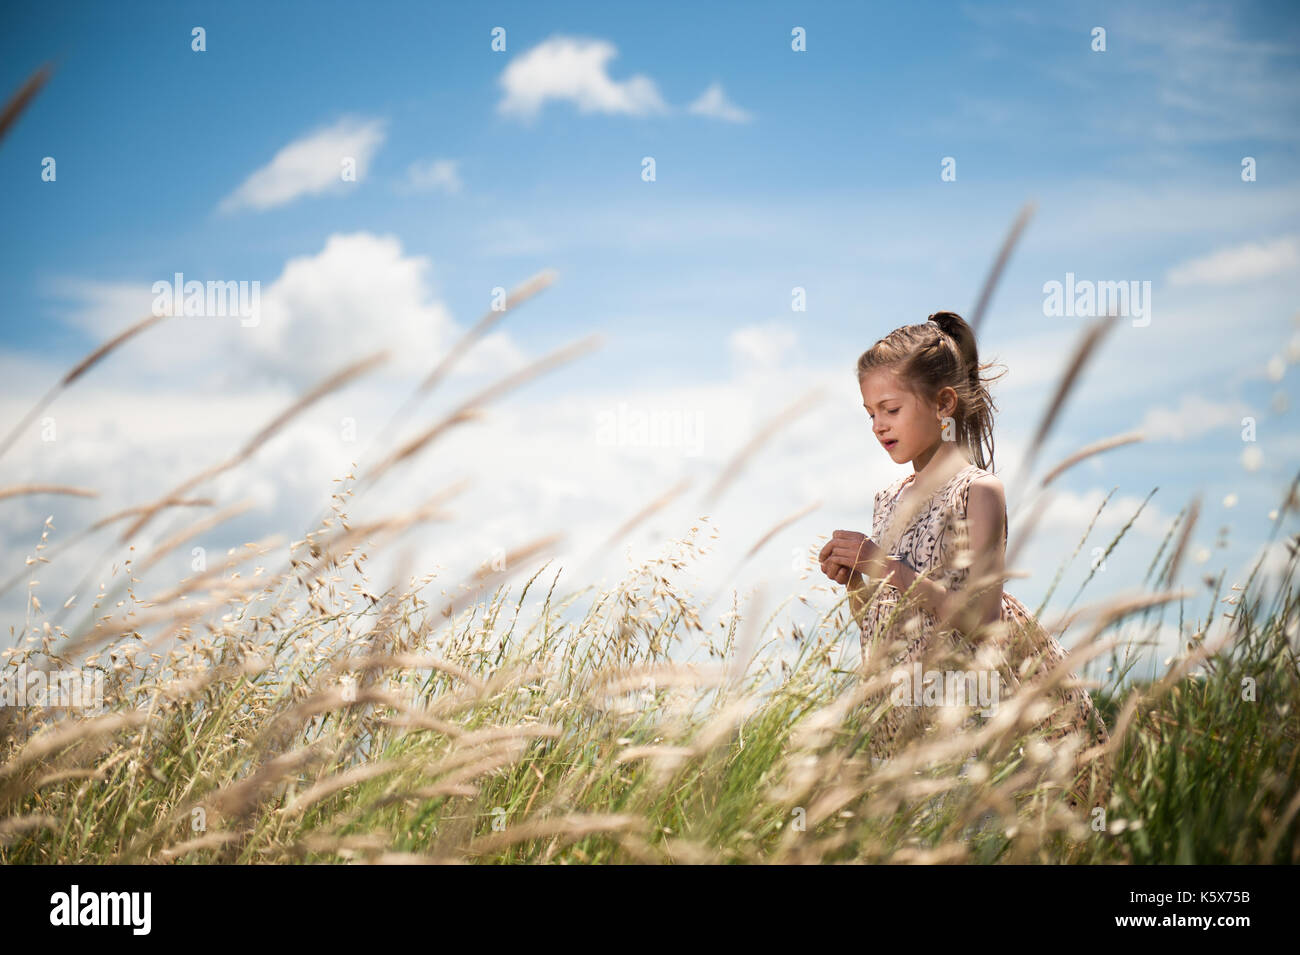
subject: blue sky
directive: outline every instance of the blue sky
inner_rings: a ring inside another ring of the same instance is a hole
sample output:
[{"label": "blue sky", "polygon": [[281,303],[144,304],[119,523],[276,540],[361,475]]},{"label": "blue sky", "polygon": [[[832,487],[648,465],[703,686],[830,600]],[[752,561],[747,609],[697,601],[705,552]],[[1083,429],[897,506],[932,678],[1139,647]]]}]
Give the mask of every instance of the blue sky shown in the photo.
[{"label": "blue sky", "polygon": [[[8,5],[0,16],[0,83],[10,91],[48,59],[58,70],[0,147],[5,420],[21,415],[76,358],[150,310],[150,284],[172,278],[260,281],[268,306],[264,325],[180,318],[112,358],[54,405],[60,441],[29,436],[4,459],[5,483],[55,479],[102,488],[99,501],[10,501],[0,523],[6,554],[28,553],[51,510],[65,530],[160,492],[232,448],[309,383],[380,345],[396,346],[391,369],[309,416],[221,491],[256,498],[255,510],[212,537],[219,548],[281,526],[295,536],[357,449],[337,446],[338,417],[356,418],[364,443],[446,346],[488,307],[491,292],[553,267],[559,281],[507,319],[428,417],[473,386],[594,331],[604,336],[600,350],[504,401],[491,427],[432,457],[384,502],[405,502],[448,463],[474,462],[485,478],[449,540],[431,549],[454,572],[555,522],[593,543],[683,474],[705,484],[762,421],[814,386],[826,388],[823,404],[765,450],[740,488],[715,510],[684,500],[632,544],[641,555],[707,513],[721,525],[717,574],[777,520],[816,499],[821,506],[780,534],[742,578],[788,592],[791,552],[819,544],[834,527],[869,528],[872,494],[904,473],[872,441],[851,370],[858,354],[891,329],[945,308],[967,314],[1007,228],[1026,200],[1038,205],[981,328],[981,355],[1008,365],[998,398],[998,473],[1013,471],[1084,321],[1043,315],[1043,283],[1066,278],[1153,283],[1151,325],[1117,327],[1082,382],[1038,466],[1092,441],[1141,428],[1149,441],[1097,458],[1066,476],[1049,530],[1023,566],[1056,568],[1111,488],[1117,528],[1156,485],[1149,513],[1088,592],[1095,598],[1136,585],[1172,518],[1194,494],[1204,495],[1197,544],[1208,553],[1186,576],[1248,567],[1300,457],[1293,409],[1300,219],[1300,17],[1294,4],[657,4],[236,4]],[[592,420],[624,400],[641,409],[692,412],[705,424],[701,448],[606,448],[592,441]],[[1041,570],[1007,588],[1035,607],[1052,577]],[[358,158],[357,182],[338,182],[339,155]],[[1258,419],[1255,448],[1241,441],[1242,417]],[[807,311],[791,311],[791,288],[806,289]],[[956,159],[956,181],[940,181],[942,158]],[[57,160],[57,181],[40,179],[45,156]],[[192,27],[205,28],[206,51],[191,50]],[[791,50],[792,28],[805,28],[806,51]],[[1091,49],[1095,26],[1106,28],[1106,51]],[[1240,178],[1245,156],[1256,160],[1256,181]],[[1228,548],[1213,547],[1221,525],[1232,526]],[[491,49],[493,28],[505,28],[506,50]],[[641,179],[645,156],[655,159],[655,181]],[[601,557],[616,574],[624,554]]]}]

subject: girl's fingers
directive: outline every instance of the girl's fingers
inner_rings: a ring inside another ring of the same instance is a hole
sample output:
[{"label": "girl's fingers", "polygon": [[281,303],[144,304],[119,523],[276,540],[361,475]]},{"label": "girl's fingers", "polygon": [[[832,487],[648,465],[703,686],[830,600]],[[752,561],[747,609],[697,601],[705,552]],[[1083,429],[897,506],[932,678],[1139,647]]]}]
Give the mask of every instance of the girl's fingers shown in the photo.
[{"label": "girl's fingers", "polygon": [[835,530],[819,553],[819,563],[824,574],[835,583],[846,584],[862,568],[878,548],[866,535],[853,531]]},{"label": "girl's fingers", "polygon": [[860,546],[852,545],[837,549],[830,556],[831,560],[837,557],[846,562],[859,562],[870,559],[880,548],[869,542]]},{"label": "girl's fingers", "polygon": [[819,552],[819,561],[824,562],[828,560],[838,558],[846,564],[868,557],[876,545],[864,535],[858,532],[837,530]]},{"label": "girl's fingers", "polygon": [[843,566],[858,566],[863,564],[871,556],[865,551],[860,551],[851,548],[840,551],[837,551],[828,556],[827,562],[837,563]]},{"label": "girl's fingers", "polygon": [[838,584],[846,584],[853,573],[853,569],[842,564],[833,561],[829,561],[822,564],[823,571],[829,579]]}]

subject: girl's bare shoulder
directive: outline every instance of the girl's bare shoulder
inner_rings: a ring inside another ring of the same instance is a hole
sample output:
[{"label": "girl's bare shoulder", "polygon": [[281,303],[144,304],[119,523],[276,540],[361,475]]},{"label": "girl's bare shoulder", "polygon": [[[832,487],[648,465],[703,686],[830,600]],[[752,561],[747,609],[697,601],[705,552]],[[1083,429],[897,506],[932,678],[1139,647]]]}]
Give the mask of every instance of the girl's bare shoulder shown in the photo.
[{"label": "girl's bare shoulder", "polygon": [[1002,525],[1005,529],[1006,513],[1005,488],[1002,481],[996,476],[988,472],[982,472],[969,482],[967,489],[966,516],[968,520],[993,526]]},{"label": "girl's bare shoulder", "polygon": [[968,486],[972,488],[984,488],[1002,495],[1005,499],[1005,488],[1003,483],[999,477],[992,473],[981,469],[976,469],[975,475]]}]

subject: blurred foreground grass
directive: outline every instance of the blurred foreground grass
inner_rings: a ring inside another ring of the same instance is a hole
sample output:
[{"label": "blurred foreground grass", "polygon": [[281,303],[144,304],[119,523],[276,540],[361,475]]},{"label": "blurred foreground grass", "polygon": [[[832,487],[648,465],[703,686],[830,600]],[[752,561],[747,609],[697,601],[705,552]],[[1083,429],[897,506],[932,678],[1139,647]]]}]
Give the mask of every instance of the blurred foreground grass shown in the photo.
[{"label": "blurred foreground grass", "polygon": [[[369,595],[354,552],[331,554],[315,533],[300,543],[295,579],[252,617],[246,602],[201,639],[186,635],[169,654],[145,654],[124,634],[89,658],[109,676],[105,713],[4,708],[0,771],[0,863],[277,862],[978,862],[1291,863],[1300,855],[1300,682],[1296,653],[1295,550],[1282,578],[1208,599],[1210,616],[1227,612],[1228,642],[1191,674],[1118,686],[1115,652],[1109,690],[1093,690],[1114,737],[1115,783],[1105,810],[1073,811],[1060,797],[1069,763],[1025,732],[1023,720],[992,736],[938,730],[911,744],[906,758],[873,766],[866,754],[875,710],[863,704],[864,670],[839,664],[840,647],[858,640],[841,602],[812,629],[760,634],[751,669],[736,666],[739,613],[705,628],[693,603],[674,589],[672,574],[695,551],[694,529],[675,553],[647,562],[606,593],[555,595],[556,574],[534,619],[522,619],[523,599],[547,586],[540,569],[513,597],[507,588],[448,617],[445,598],[426,600],[427,577],[403,594]],[[51,634],[35,629],[10,665],[53,654]],[[697,636],[709,661],[684,664],[673,653]],[[1193,650],[1211,620],[1184,623]],[[564,610],[580,606],[583,615],[561,624]]]}]

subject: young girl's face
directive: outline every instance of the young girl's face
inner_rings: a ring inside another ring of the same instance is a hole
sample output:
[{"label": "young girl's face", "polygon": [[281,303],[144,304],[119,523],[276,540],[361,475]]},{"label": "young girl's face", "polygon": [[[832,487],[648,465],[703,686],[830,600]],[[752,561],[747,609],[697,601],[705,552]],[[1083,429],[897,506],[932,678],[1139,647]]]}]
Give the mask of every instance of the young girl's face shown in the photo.
[{"label": "young girl's face", "polygon": [[904,463],[920,457],[924,462],[943,436],[937,408],[930,406],[904,387],[902,382],[892,369],[882,367],[870,370],[859,382],[866,410],[871,417],[874,435],[895,462]]}]

